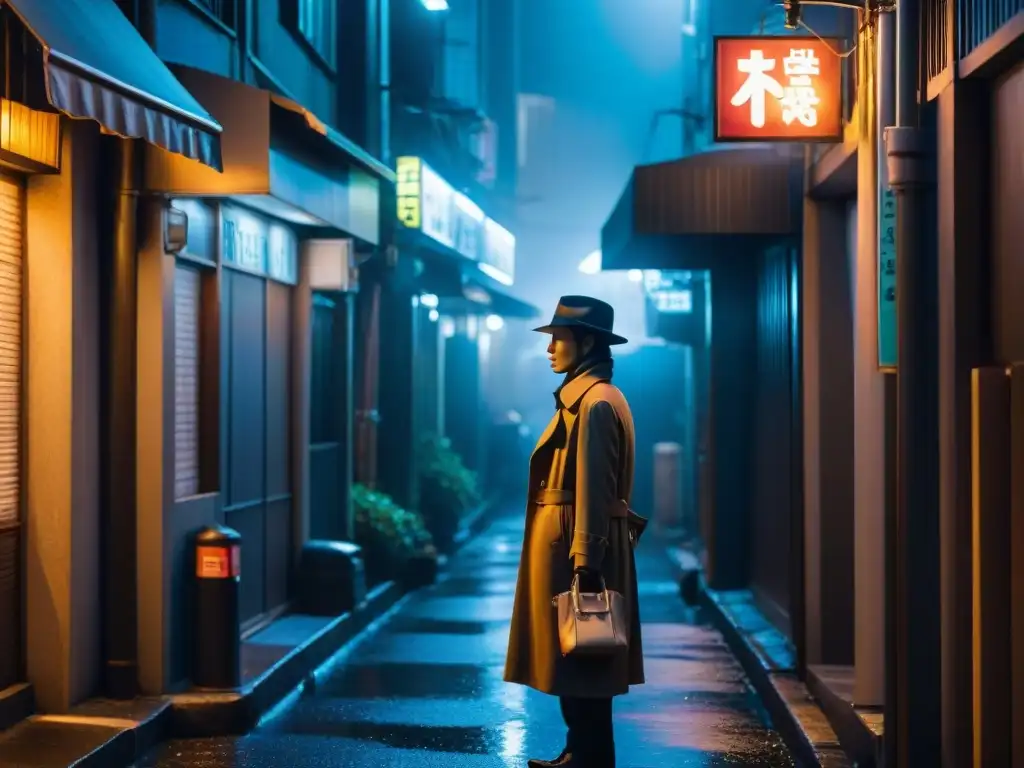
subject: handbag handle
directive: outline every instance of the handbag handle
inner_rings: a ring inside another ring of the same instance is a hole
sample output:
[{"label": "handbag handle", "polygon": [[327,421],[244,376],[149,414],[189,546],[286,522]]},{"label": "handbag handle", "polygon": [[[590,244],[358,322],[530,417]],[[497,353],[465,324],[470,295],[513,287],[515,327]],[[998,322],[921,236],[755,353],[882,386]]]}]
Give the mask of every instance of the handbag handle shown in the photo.
[{"label": "handbag handle", "polygon": [[585,615],[598,615],[610,613],[610,600],[606,583],[603,576],[601,576],[602,591],[601,594],[604,605],[604,610],[583,611],[580,604],[579,574],[575,574],[571,586],[571,595],[574,611],[577,617]]}]

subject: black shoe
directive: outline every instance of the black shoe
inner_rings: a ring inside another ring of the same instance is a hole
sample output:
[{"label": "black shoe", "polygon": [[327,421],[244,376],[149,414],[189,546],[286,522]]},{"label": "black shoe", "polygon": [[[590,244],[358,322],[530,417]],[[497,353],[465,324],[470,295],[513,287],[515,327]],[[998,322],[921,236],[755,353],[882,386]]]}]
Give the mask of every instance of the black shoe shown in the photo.
[{"label": "black shoe", "polygon": [[569,763],[573,757],[567,750],[563,750],[561,754],[552,760],[534,759],[528,759],[528,768],[559,768]]}]

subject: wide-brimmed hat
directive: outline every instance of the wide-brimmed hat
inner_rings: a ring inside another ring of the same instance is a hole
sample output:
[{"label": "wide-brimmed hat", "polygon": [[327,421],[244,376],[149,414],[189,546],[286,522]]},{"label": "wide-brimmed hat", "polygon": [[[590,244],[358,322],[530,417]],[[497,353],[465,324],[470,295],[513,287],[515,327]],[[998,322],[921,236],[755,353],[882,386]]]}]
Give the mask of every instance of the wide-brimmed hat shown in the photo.
[{"label": "wide-brimmed hat", "polygon": [[614,309],[610,304],[592,297],[576,295],[561,296],[550,324],[533,329],[538,332],[551,334],[556,328],[579,328],[603,339],[610,345],[626,344],[628,339],[613,333],[614,317]]}]

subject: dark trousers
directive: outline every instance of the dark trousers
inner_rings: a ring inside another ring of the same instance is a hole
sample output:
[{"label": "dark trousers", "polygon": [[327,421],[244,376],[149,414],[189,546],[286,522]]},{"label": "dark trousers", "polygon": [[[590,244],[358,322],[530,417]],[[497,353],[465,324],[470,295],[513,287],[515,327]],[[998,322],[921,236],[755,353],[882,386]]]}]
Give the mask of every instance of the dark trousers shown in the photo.
[{"label": "dark trousers", "polygon": [[563,718],[567,727],[566,749],[573,754],[574,764],[582,768],[615,768],[615,753],[612,718],[612,698],[586,698],[560,697],[560,706]]}]

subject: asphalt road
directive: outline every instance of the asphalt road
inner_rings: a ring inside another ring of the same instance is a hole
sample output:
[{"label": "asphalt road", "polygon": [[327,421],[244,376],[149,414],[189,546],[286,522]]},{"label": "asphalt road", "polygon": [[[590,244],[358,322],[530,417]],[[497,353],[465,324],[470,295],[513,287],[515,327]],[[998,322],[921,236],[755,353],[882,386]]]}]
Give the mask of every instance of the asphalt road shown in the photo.
[{"label": "asphalt road", "polygon": [[[137,768],[423,768],[525,767],[526,757],[551,757],[559,752],[565,738],[556,700],[501,680],[522,532],[522,514],[501,519],[457,555],[444,582],[409,597],[375,629],[351,645],[319,675],[315,686],[289,699],[247,736],[173,741],[162,744],[137,763]],[[681,603],[669,560],[654,541],[645,540],[638,552],[647,682],[614,702],[618,768],[682,768],[692,766],[787,766],[794,765],[778,734],[766,727],[760,705],[720,635]]]}]

